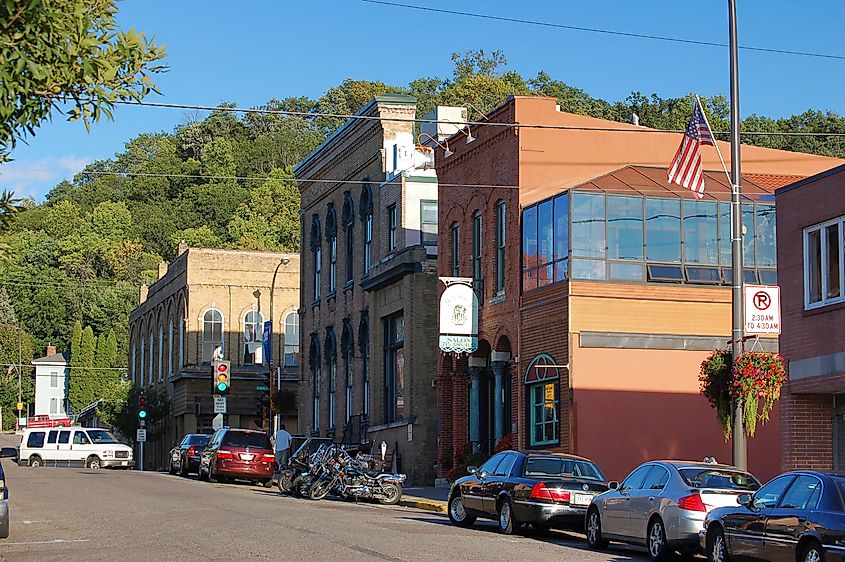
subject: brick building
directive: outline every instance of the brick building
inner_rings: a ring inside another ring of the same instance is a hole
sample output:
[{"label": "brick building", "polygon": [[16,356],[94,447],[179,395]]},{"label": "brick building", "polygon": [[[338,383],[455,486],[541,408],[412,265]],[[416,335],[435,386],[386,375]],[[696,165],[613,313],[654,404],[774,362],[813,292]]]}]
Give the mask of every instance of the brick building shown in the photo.
[{"label": "brick building", "polygon": [[[688,191],[666,183],[666,167],[680,144],[680,135],[652,132],[645,128],[560,112],[553,98],[513,97],[484,117],[491,124],[471,127],[472,142],[464,142],[461,133],[446,140],[437,152],[440,209],[439,275],[472,277],[479,297],[479,349],[469,356],[440,354],[437,383],[440,418],[439,476],[446,473],[458,450],[470,441],[480,451],[490,451],[500,438],[511,432],[519,447],[564,450],[594,457],[610,477],[620,477],[643,459],[662,457],[731,457],[711,408],[698,393],[698,366],[711,350],[725,347],[730,335],[729,245],[725,217],[729,188],[714,150],[704,152],[708,197],[697,204]],[[776,280],[772,189],[840,163],[835,159],[743,146],[746,225],[747,282],[769,283]],[[777,415],[750,443],[751,466],[764,478],[777,471],[777,462],[763,452],[778,442]],[[551,125],[561,128],[497,127],[494,122]],[[764,348],[776,348],[776,340],[761,341]],[[623,131],[592,131],[587,128],[619,129]]]},{"label": "brick building", "polygon": [[845,244],[845,166],[840,166],[776,190],[778,249],[778,271],[781,288],[782,323],[781,351],[788,363],[788,383],[783,387],[781,400],[782,466],[784,470],[803,468],[845,470],[845,291],[845,273],[842,268]]},{"label": "brick building", "polygon": [[432,149],[414,146],[415,98],[389,94],[378,96],[359,111],[359,115],[383,119],[351,119],[293,169],[301,191],[302,240],[301,309],[303,361],[299,432],[342,439],[345,430],[354,442],[361,436],[378,445],[383,441],[395,452],[395,468],[407,474],[410,483],[432,484],[434,477],[436,431],[433,380],[436,368],[437,222],[437,188]]},{"label": "brick building", "polygon": [[[149,393],[165,392],[169,400],[170,416],[162,426],[150,428],[145,455],[146,469],[166,468],[168,451],[187,432],[211,433],[213,414],[211,360],[216,348],[220,348],[223,358],[231,362],[232,383],[224,425],[258,430],[262,425],[258,409],[263,392],[256,387],[267,385],[271,358],[274,368],[275,386],[282,388],[286,396],[282,402],[292,408],[282,416],[288,427],[296,427],[297,417],[295,409],[299,367],[299,254],[190,248],[180,244],[179,256],[169,265],[160,263],[158,280],[149,287],[142,286],[140,304],[130,314],[129,366],[131,382]],[[273,325],[272,358],[264,357],[262,345],[263,322],[270,319],[271,289]],[[278,267],[275,285],[270,288]]]}]

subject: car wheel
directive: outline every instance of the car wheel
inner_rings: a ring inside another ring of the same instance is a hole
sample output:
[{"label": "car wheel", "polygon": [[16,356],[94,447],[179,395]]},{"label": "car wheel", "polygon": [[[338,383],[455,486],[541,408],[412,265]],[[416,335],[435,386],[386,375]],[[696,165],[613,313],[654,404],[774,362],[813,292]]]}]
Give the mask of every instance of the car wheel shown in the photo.
[{"label": "car wheel", "polygon": [[179,473],[181,477],[188,477],[189,475],[189,470],[188,463],[184,461],[183,460],[180,464],[180,466]]},{"label": "car wheel", "polygon": [[706,554],[709,562],[730,562],[730,556],[728,555],[724,531],[719,526],[708,534],[707,549]]},{"label": "car wheel", "polygon": [[168,472],[171,475],[176,475],[177,473],[177,471],[173,464],[173,463],[171,460]]},{"label": "car wheel", "polygon": [[501,501],[498,511],[498,528],[501,533],[508,535],[512,534],[519,529],[519,524],[514,520],[512,503],[507,497]]},{"label": "car wheel", "polygon": [[592,549],[600,549],[604,548],[608,545],[608,541],[604,539],[602,535],[601,518],[598,509],[594,507],[588,513],[586,523],[586,535],[588,547]]},{"label": "car wheel", "polygon": [[448,503],[448,514],[450,522],[455,526],[464,527],[469,527],[475,522],[476,517],[468,514],[464,506],[460,492],[458,492],[452,496]]},{"label": "car wheel", "polygon": [[800,560],[803,562],[824,562],[824,555],[820,544],[815,541],[809,541],[804,547],[801,552]]},{"label": "car wheel", "polygon": [[43,465],[43,461],[40,456],[36,455],[32,455],[29,459],[29,466],[32,467],[42,467]]},{"label": "car wheel", "polygon": [[86,466],[87,468],[92,469],[98,470],[102,468],[101,461],[98,457],[92,455],[87,459]]},{"label": "car wheel", "polygon": [[214,473],[213,463],[209,463],[209,466],[207,476],[208,481],[213,483],[217,483],[220,480]]},{"label": "car wheel", "polygon": [[660,561],[666,560],[670,552],[667,542],[663,520],[656,516],[650,523],[647,530],[647,546],[651,560]]},{"label": "car wheel", "polygon": [[198,479],[202,481],[206,481],[207,480],[207,476],[205,472],[203,470],[201,462],[200,465],[198,469]]}]

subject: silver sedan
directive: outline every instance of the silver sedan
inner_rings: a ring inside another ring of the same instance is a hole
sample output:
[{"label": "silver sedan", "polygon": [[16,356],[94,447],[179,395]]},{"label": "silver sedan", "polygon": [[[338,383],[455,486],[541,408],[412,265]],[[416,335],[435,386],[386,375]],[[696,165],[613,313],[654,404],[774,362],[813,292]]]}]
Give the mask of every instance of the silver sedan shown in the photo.
[{"label": "silver sedan", "polygon": [[756,490],[761,485],[754,476],[735,467],[712,463],[673,461],[654,461],[641,464],[620,484],[616,482],[609,482],[610,490],[595,497],[588,509],[586,519],[587,544],[594,549],[604,548],[612,540],[647,546],[652,560],[664,560],[675,550],[691,552],[698,550],[698,535],[707,513],[715,507],[736,505],[739,494]]}]

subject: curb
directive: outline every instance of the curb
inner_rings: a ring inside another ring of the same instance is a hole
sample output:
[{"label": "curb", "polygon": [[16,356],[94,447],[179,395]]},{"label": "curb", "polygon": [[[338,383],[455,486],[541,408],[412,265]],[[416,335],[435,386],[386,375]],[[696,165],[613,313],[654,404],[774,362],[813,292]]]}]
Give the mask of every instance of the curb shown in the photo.
[{"label": "curb", "polygon": [[447,513],[447,506],[445,502],[411,497],[405,497],[400,501],[400,505],[413,508],[435,512],[440,513]]}]

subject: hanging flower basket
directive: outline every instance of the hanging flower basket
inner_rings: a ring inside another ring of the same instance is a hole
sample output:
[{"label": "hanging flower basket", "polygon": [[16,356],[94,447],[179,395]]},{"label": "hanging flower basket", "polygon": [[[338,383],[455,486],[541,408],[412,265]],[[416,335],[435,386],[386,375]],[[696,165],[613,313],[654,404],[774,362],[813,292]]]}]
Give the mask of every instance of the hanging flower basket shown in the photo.
[{"label": "hanging flower basket", "polygon": [[702,363],[699,379],[701,392],[716,410],[717,418],[724,431],[726,440],[731,436],[732,430],[731,404],[733,400],[741,400],[745,430],[749,436],[754,436],[758,423],[765,423],[768,419],[774,403],[780,396],[780,391],[786,377],[783,358],[778,353],[744,352],[731,367],[731,353],[726,351],[715,351]]}]

